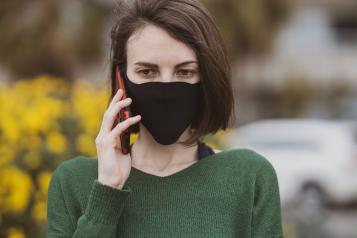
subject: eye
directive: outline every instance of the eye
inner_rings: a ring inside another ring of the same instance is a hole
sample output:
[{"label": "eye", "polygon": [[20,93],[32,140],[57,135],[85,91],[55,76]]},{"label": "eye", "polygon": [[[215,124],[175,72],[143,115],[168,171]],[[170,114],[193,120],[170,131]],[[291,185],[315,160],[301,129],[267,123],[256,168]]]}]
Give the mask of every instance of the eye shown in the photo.
[{"label": "eye", "polygon": [[179,77],[188,78],[193,76],[196,72],[197,71],[184,69],[183,70],[179,70],[178,73]]},{"label": "eye", "polygon": [[156,71],[153,69],[145,69],[138,71],[139,74],[145,78],[151,78],[155,76]]}]

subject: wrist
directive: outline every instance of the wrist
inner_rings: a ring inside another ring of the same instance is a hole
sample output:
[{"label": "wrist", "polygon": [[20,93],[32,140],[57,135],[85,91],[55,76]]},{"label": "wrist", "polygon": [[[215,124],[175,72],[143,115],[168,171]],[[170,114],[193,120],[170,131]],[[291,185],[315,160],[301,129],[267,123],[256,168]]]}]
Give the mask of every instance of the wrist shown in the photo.
[{"label": "wrist", "polygon": [[111,181],[107,179],[101,178],[99,176],[98,180],[101,184],[105,185],[118,189],[122,189],[124,185],[124,182],[120,181]]}]

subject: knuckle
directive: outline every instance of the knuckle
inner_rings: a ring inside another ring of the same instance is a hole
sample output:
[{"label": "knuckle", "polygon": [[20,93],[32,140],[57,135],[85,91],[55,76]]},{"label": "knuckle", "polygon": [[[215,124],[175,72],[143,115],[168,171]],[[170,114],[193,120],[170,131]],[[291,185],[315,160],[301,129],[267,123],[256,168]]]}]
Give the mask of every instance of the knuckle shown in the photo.
[{"label": "knuckle", "polygon": [[101,138],[98,140],[96,140],[96,146],[101,148],[105,148],[104,147],[111,144],[112,143],[112,139],[108,136],[109,137]]},{"label": "knuckle", "polygon": [[122,108],[123,107],[127,104],[127,101],[125,100],[123,100],[118,103],[118,107]]},{"label": "knuckle", "polygon": [[102,134],[100,132],[100,135],[99,133],[95,139],[95,143],[96,145],[101,147],[105,145],[106,141],[105,143],[106,137]]},{"label": "knuckle", "polygon": [[122,123],[125,125],[123,125],[125,128],[129,126],[130,126],[131,122],[131,118],[129,118]]},{"label": "knuckle", "polygon": [[102,140],[98,138],[96,139],[95,140],[95,144],[98,146],[102,146]]},{"label": "knuckle", "polygon": [[120,110],[123,106],[123,105],[121,101],[119,102],[116,104],[115,103],[115,108],[116,110]]},{"label": "knuckle", "polygon": [[107,145],[111,148],[117,147],[116,146],[116,140],[114,136],[109,136],[107,140],[106,145]]},{"label": "knuckle", "polygon": [[125,126],[126,125],[123,125],[125,122],[126,121],[119,123],[117,127],[118,131],[121,132],[124,130]]}]

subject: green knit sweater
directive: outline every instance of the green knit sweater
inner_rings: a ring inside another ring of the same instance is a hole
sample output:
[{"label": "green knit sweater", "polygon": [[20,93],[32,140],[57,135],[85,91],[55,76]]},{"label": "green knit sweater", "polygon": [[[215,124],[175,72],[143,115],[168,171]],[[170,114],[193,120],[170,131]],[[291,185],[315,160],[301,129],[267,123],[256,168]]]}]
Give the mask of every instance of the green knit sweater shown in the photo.
[{"label": "green knit sweater", "polygon": [[132,167],[129,177],[124,186],[121,190],[100,183],[97,179],[98,174],[97,159],[83,156],[78,156],[61,164],[55,171],[51,179],[48,194],[47,221],[47,238],[61,237],[90,238],[138,237],[172,238],[176,237],[195,238],[203,237],[208,238],[227,238],[231,237],[248,238],[282,238],[281,211],[278,183],[275,171],[269,162],[261,155],[249,149],[233,149],[210,155],[188,167],[173,174],[164,177],[153,175]]}]

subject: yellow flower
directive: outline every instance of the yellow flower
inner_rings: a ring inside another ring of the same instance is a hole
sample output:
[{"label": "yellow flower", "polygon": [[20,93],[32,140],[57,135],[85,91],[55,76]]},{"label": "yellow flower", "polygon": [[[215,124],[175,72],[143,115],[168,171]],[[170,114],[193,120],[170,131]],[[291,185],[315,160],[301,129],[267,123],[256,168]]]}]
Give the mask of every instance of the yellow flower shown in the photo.
[{"label": "yellow flower", "polygon": [[139,133],[131,133],[130,136],[130,144],[133,144],[137,139],[139,135]]},{"label": "yellow flower", "polygon": [[[41,75],[31,80],[19,80],[12,84],[0,84],[0,224],[1,222],[1,215],[6,216],[7,212],[22,216],[30,204],[31,216],[25,218],[25,222],[33,220],[44,222],[46,218],[47,194],[51,173],[49,169],[34,175],[39,189],[35,191],[31,178],[27,172],[15,166],[15,159],[28,170],[36,171],[43,166],[48,166],[47,160],[57,159],[57,156],[52,158],[40,152],[47,150],[55,154],[64,153],[72,153],[71,148],[68,144],[69,136],[75,136],[76,147],[80,153],[91,156],[96,155],[95,138],[99,131],[100,127],[110,94],[108,85],[97,85],[79,79],[72,85],[60,78],[56,78],[46,75]],[[7,225],[4,229],[6,237],[17,238],[25,237],[25,230],[16,227],[9,229]],[[131,143],[136,140],[137,134],[132,134]],[[73,132],[71,126],[67,126],[73,121]],[[29,201],[34,201],[31,205]],[[82,134],[77,136],[78,132]]]},{"label": "yellow flower", "polygon": [[2,169],[0,175],[0,207],[7,211],[15,213],[22,212],[27,207],[31,194],[33,190],[32,183],[30,176],[24,172],[17,168],[13,166],[9,166]]},{"label": "yellow flower", "polygon": [[81,153],[85,155],[92,156],[96,155],[95,137],[91,135],[87,134],[81,134],[77,139],[76,146],[77,150]]},{"label": "yellow flower", "polygon": [[63,97],[68,90],[66,90],[66,84],[63,80],[51,79],[46,76],[41,76],[33,80],[19,81],[14,85],[10,96],[13,100],[13,104],[11,108],[13,114],[15,115],[25,131],[37,132],[40,131],[46,131],[53,126],[56,120],[62,115],[66,108],[66,104],[64,100],[59,97],[59,96]]},{"label": "yellow flower", "polygon": [[24,233],[22,229],[17,227],[12,227],[8,229],[7,232],[7,238],[25,238],[25,237]]},{"label": "yellow flower", "polygon": [[86,82],[82,80],[78,80],[75,84],[72,94],[71,103],[72,101],[72,108],[74,115],[78,118],[81,123],[80,124],[85,133],[89,133],[91,134],[98,133],[102,120],[103,114],[106,109],[106,105],[109,97],[109,93],[105,87],[98,88],[93,85]]},{"label": "yellow flower", "polygon": [[68,101],[64,101],[65,95],[69,96],[69,87],[68,83],[57,78],[51,78],[45,75],[41,75],[33,80],[20,80],[13,84],[0,86],[0,100],[1,104],[0,111],[0,130],[3,132],[1,136],[7,145],[18,145],[18,141],[23,141],[23,137],[28,137],[32,136],[32,138],[27,140],[27,142],[35,142],[31,144],[35,147],[38,145],[38,140],[32,140],[39,133],[46,133],[52,130],[58,129],[57,120],[64,115],[64,112],[68,112]]},{"label": "yellow flower", "polygon": [[47,203],[44,201],[36,201],[32,209],[32,216],[37,220],[41,222],[42,222],[46,221],[47,211]]},{"label": "yellow flower", "polygon": [[216,143],[212,141],[205,141],[205,144],[207,144],[207,146],[211,147],[213,149],[221,149],[219,145]]},{"label": "yellow flower", "polygon": [[40,190],[43,194],[47,194],[48,188],[52,174],[50,171],[42,171],[37,177],[37,183],[40,189]]},{"label": "yellow flower", "polygon": [[21,108],[21,115],[20,122],[22,123],[24,131],[35,132],[43,132],[45,133],[57,127],[56,124],[58,119],[63,116],[63,112],[65,111],[66,104],[57,99],[42,96],[35,100],[34,100],[25,107]]},{"label": "yellow flower", "polygon": [[53,152],[54,153],[62,153],[66,150],[67,146],[67,142],[65,137],[60,133],[56,131],[51,131],[47,136],[46,145],[49,151]]},{"label": "yellow flower", "polygon": [[23,163],[25,164],[27,168],[34,169],[38,168],[40,166],[42,158],[38,152],[39,151],[31,150],[33,151],[29,151],[23,155],[22,159],[21,157]]},{"label": "yellow flower", "polygon": [[19,140],[20,136],[19,126],[15,118],[10,114],[8,114],[4,113],[1,118],[0,120],[2,133],[2,136],[7,143],[12,145],[16,145],[17,141]]},{"label": "yellow flower", "polygon": [[12,148],[12,146],[1,143],[0,146],[0,169],[4,166],[8,164],[14,159],[16,152],[14,148]]},{"label": "yellow flower", "polygon": [[42,145],[41,141],[40,136],[37,135],[37,133],[24,133],[21,137],[20,142],[19,140],[18,146],[21,148],[26,149],[30,151],[38,150]]}]

